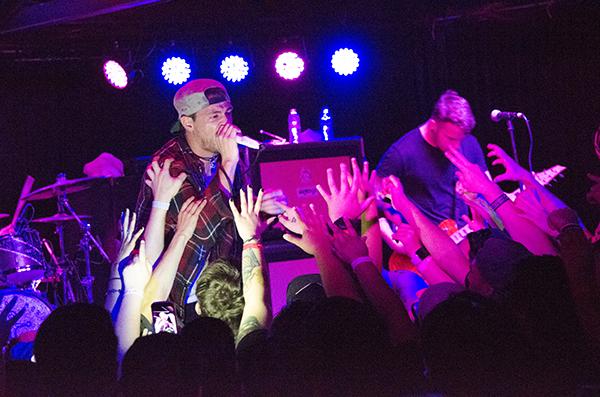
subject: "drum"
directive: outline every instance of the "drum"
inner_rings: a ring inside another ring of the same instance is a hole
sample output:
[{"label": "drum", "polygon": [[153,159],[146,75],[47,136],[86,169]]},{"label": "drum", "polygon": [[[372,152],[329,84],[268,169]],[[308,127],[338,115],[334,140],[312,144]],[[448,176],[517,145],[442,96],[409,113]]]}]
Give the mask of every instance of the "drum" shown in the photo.
[{"label": "drum", "polygon": [[42,323],[52,311],[52,307],[40,294],[30,290],[26,290],[7,289],[5,290],[0,290],[0,323],[5,322],[9,323],[13,322],[15,316],[21,315],[12,326],[8,340],[16,340],[18,339],[33,340],[38,329]]},{"label": "drum", "polygon": [[0,285],[6,286],[17,285],[23,285],[26,283],[43,277],[46,269],[44,257],[41,248],[39,237],[35,234],[29,234],[25,237],[10,235],[0,236]]}]

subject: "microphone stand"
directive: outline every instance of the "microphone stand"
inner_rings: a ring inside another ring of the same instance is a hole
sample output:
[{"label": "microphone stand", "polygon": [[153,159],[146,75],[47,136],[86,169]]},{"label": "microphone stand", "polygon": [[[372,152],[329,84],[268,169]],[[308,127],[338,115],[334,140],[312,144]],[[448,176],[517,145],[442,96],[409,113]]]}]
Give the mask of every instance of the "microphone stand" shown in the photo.
[{"label": "microphone stand", "polygon": [[86,293],[88,302],[93,304],[93,287],[94,277],[91,272],[90,253],[92,245],[96,247],[98,251],[105,260],[110,264],[110,259],[100,244],[90,232],[90,225],[82,220],[71,206],[65,194],[59,196],[60,205],[65,209],[75,218],[80,227],[83,234],[81,242],[81,248],[84,253],[86,268],[86,274],[80,283],[84,286]]},{"label": "microphone stand", "polygon": [[[514,127],[512,120],[513,119],[507,118],[506,121],[507,127],[507,131],[508,131],[510,136],[513,154],[513,158],[516,162],[518,165],[519,163],[515,138]],[[519,182],[519,190],[523,192],[523,186],[521,182]]]},{"label": "microphone stand", "polygon": [[506,119],[507,125],[507,129],[509,133],[511,140],[513,155],[514,160],[518,163],[519,163],[516,144],[515,140],[514,127],[511,119]]}]

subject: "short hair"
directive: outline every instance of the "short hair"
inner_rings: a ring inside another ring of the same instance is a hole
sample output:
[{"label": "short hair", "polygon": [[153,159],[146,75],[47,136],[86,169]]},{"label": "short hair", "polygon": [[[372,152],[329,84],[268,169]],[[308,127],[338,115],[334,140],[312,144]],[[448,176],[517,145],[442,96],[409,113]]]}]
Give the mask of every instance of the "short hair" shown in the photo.
[{"label": "short hair", "polygon": [[475,119],[470,106],[467,100],[459,95],[455,90],[446,90],[437,101],[432,112],[431,118],[437,121],[444,122],[449,122],[459,127],[465,131],[465,133],[470,133],[476,125]]},{"label": "short hair", "polygon": [[222,259],[218,259],[208,264],[199,277],[196,289],[196,294],[199,304],[202,316],[218,318],[228,324],[232,331],[234,336],[238,335],[239,326],[244,307],[244,302],[243,293],[241,285],[241,276],[239,270],[230,263]]}]

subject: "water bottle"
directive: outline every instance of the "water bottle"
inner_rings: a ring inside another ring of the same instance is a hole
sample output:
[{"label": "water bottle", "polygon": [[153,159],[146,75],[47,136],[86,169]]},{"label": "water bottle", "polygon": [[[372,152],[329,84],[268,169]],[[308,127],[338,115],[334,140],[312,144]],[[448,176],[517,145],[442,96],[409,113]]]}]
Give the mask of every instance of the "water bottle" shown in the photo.
[{"label": "water bottle", "polygon": [[301,126],[300,117],[296,109],[292,108],[289,113],[288,119],[289,141],[291,143],[298,143],[299,135],[301,131]]},{"label": "water bottle", "polygon": [[320,121],[321,132],[325,141],[328,141],[333,138],[332,121],[331,115],[328,107],[324,107],[321,112],[321,116]]}]

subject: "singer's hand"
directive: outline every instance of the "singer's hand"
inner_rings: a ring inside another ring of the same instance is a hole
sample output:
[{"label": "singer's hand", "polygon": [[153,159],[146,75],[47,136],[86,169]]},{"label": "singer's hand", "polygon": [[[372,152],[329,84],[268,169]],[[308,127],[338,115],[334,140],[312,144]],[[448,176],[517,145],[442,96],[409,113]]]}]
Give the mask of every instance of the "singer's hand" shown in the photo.
[{"label": "singer's hand", "polygon": [[228,123],[224,123],[219,126],[215,135],[215,145],[218,152],[221,156],[222,163],[231,166],[235,169],[239,160],[239,152],[236,140],[236,136],[241,134],[240,129],[235,125]]}]

